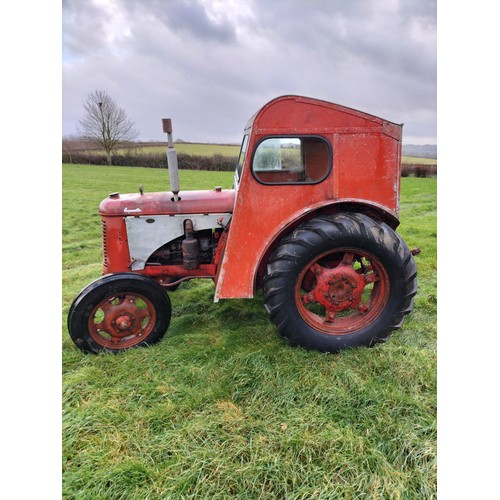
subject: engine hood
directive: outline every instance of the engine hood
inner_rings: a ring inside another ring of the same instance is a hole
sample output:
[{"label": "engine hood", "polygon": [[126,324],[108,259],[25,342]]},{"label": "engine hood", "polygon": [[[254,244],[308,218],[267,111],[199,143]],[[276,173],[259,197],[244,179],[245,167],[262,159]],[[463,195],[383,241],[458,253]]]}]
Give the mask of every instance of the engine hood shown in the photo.
[{"label": "engine hood", "polygon": [[180,201],[173,202],[173,192],[164,192],[137,194],[126,194],[112,193],[100,203],[99,214],[106,216],[161,215],[212,213],[232,213],[234,203],[235,193],[233,189],[220,190],[216,188],[212,190],[196,191],[182,191],[179,195]]}]

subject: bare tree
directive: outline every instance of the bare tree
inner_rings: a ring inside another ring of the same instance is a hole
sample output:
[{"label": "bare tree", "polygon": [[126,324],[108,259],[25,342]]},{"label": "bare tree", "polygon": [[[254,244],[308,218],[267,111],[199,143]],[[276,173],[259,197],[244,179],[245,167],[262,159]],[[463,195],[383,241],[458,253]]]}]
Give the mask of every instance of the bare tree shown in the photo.
[{"label": "bare tree", "polygon": [[86,140],[90,140],[104,149],[106,153],[108,165],[112,165],[112,152],[117,143],[134,140],[138,135],[138,131],[134,128],[134,123],[129,120],[124,110],[118,107],[115,101],[104,91],[94,91],[88,95],[87,100],[83,103],[84,111],[84,116],[79,122],[79,132]]}]

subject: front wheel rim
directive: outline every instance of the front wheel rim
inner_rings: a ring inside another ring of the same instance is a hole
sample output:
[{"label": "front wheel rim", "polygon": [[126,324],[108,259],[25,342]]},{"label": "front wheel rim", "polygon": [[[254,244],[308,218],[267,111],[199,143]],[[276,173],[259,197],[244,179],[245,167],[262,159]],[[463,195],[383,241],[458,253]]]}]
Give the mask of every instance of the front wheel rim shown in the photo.
[{"label": "front wheel rim", "polygon": [[115,350],[128,348],[136,345],[146,340],[151,333],[156,322],[156,310],[149,298],[134,292],[128,292],[110,295],[101,300],[94,308],[88,319],[88,329],[93,340],[103,347]]},{"label": "front wheel rim", "polygon": [[350,334],[366,327],[378,318],[388,303],[390,284],[388,275],[380,260],[365,250],[347,247],[328,251],[320,255],[308,263],[299,275],[295,289],[295,300],[298,311],[304,321],[312,328],[323,333],[337,336]]}]

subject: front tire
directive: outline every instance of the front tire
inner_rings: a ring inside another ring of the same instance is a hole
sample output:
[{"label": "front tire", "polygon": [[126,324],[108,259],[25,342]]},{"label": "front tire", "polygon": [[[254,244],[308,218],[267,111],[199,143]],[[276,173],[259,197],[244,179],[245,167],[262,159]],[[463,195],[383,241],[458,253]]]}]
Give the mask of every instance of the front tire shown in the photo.
[{"label": "front tire", "polygon": [[363,214],[351,213],[342,213],[329,216],[318,217],[300,225],[280,243],[270,257],[264,279],[265,306],[280,333],[293,344],[323,352],[336,352],[347,347],[372,346],[388,339],[392,331],[402,326],[405,315],[411,311],[417,290],[416,267],[412,254],[400,236],[384,223],[377,222]]},{"label": "front tire", "polygon": [[70,336],[77,347],[86,352],[98,353],[102,351],[117,352],[130,348],[149,345],[158,342],[165,334],[171,318],[171,305],[169,297],[160,285],[152,279],[132,273],[119,273],[105,276],[96,280],[83,289],[73,302],[68,315],[68,328]]}]

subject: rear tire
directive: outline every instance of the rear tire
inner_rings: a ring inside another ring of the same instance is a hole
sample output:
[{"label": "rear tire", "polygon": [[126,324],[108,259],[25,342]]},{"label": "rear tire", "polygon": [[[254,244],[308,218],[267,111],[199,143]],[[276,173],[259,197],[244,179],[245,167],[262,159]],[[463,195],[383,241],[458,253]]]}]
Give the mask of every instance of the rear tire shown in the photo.
[{"label": "rear tire", "polygon": [[318,217],[300,225],[280,243],[270,257],[264,279],[264,299],[266,308],[281,334],[293,344],[323,352],[337,352],[341,349],[362,346],[373,346],[388,339],[392,331],[401,327],[405,316],[412,310],[414,298],[417,291],[417,270],[412,254],[400,236],[384,223],[377,222],[363,214],[353,213],[341,213],[335,215]]},{"label": "rear tire", "polygon": [[146,346],[158,342],[165,334],[171,318],[171,305],[169,297],[160,285],[150,278],[132,273],[119,273],[105,276],[94,281],[81,291],[72,304],[68,316],[68,328],[70,336],[78,348],[85,352],[97,353],[102,351],[117,352],[134,347]]}]

